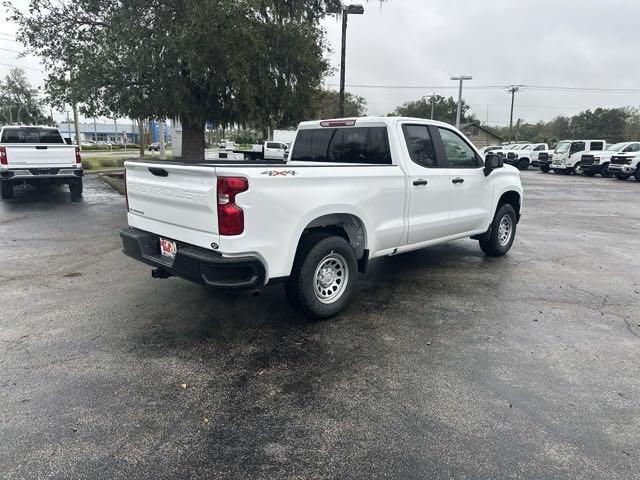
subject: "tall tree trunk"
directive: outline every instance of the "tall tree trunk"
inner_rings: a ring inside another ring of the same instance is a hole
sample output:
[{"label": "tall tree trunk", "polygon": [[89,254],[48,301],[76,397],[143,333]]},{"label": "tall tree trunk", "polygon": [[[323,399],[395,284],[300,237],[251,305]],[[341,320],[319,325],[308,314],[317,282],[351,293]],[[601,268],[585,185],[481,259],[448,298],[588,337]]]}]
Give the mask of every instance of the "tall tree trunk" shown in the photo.
[{"label": "tall tree trunk", "polygon": [[182,155],[181,160],[187,162],[202,162],[205,158],[205,132],[204,123],[194,119],[182,118]]},{"label": "tall tree trunk", "polygon": [[145,139],[144,124],[142,119],[138,119],[139,135],[139,155],[142,159],[144,157],[145,149]]}]

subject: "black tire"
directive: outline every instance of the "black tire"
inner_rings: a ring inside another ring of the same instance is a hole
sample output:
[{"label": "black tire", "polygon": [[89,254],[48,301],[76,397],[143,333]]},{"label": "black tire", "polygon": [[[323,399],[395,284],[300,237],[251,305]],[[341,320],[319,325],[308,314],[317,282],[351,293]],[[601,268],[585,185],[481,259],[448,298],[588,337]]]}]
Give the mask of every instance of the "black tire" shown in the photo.
[{"label": "black tire", "polygon": [[626,174],[615,174],[615,177],[619,180],[623,180],[623,181],[628,179],[629,177],[630,179],[630,175]]},{"label": "black tire", "polygon": [[[354,251],[350,244],[342,237],[324,234],[312,234],[303,238],[297,252],[291,274],[285,285],[285,291],[292,306],[311,319],[324,319],[336,315],[346,307],[352,297],[357,279],[357,259]],[[319,277],[319,270],[324,264],[328,269],[327,285],[321,285]]]},{"label": "black tire", "polygon": [[575,175],[582,175],[584,172],[580,163],[581,162],[579,162],[575,164],[571,170],[571,174],[572,173]]},{"label": "black tire", "polygon": [[2,199],[9,199],[13,198],[13,184],[9,182],[0,182],[0,195]]},{"label": "black tire", "polygon": [[640,182],[640,167],[638,167],[637,169],[636,167],[636,171],[634,175],[636,181]]},{"label": "black tire", "polygon": [[609,163],[604,163],[606,164],[603,164],[600,170],[600,175],[604,178],[610,178],[613,176],[611,172],[609,170]]},{"label": "black tire", "polygon": [[518,163],[518,167],[516,167],[520,170],[528,170],[530,163],[529,159],[525,159],[520,159]]},{"label": "black tire", "polygon": [[71,195],[72,202],[73,201],[79,201],[82,196],[83,186],[82,179],[77,179],[79,180],[75,180],[69,184],[69,188]]},{"label": "black tire", "polygon": [[542,165],[539,168],[543,173],[547,173],[552,169],[548,166]]},{"label": "black tire", "polygon": [[592,171],[584,171],[583,174],[584,175],[588,177],[594,177],[596,174],[596,172]]},{"label": "black tire", "polygon": [[563,170],[559,170],[555,169],[553,170],[556,175],[559,175],[567,173]]},{"label": "black tire", "polygon": [[[479,240],[481,250],[488,256],[500,256],[505,255],[510,249],[516,236],[516,214],[512,205],[508,204],[503,204],[497,211],[490,227],[488,240]],[[505,237],[506,232],[500,228],[504,220],[508,224],[508,238]]]}]

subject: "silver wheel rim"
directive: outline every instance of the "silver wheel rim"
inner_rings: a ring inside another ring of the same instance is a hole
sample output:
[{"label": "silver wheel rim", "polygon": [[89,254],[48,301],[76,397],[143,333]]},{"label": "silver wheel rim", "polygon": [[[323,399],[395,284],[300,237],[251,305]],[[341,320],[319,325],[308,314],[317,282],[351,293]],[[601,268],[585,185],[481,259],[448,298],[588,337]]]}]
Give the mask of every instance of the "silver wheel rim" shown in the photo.
[{"label": "silver wheel rim", "polygon": [[321,303],[328,304],[335,302],[343,295],[349,280],[349,273],[346,259],[340,254],[332,251],[321,260],[315,270],[314,279],[314,292],[317,298]]},{"label": "silver wheel rim", "polygon": [[500,221],[498,231],[498,241],[501,246],[506,246],[509,242],[511,238],[513,229],[513,225],[511,217],[508,215],[504,215]]}]

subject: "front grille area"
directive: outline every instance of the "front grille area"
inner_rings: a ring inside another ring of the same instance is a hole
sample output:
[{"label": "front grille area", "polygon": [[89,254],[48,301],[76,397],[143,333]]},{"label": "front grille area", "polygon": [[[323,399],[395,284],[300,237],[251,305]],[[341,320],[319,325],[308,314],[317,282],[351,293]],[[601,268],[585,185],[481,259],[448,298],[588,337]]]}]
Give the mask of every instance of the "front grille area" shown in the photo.
[{"label": "front grille area", "polygon": [[549,159],[549,154],[546,152],[540,152],[538,155],[538,160],[541,161],[548,161]]},{"label": "front grille area", "polygon": [[631,162],[631,158],[613,156],[611,159],[611,163],[613,164],[622,165],[630,165]]},{"label": "front grille area", "polygon": [[581,158],[581,165],[585,166],[589,165],[589,166],[594,164],[594,156],[592,155],[583,155]]}]

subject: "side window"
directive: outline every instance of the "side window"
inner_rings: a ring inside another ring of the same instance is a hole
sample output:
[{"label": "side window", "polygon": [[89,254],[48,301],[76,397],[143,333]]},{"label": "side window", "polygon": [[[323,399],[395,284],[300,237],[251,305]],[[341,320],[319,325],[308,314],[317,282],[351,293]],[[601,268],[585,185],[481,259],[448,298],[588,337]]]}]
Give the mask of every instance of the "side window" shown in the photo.
[{"label": "side window", "polygon": [[589,148],[593,151],[602,151],[604,146],[603,143],[604,142],[592,142],[591,144],[591,148]]},{"label": "side window", "polygon": [[577,152],[584,151],[586,146],[584,142],[573,142],[571,145],[570,150],[570,154],[572,154]]},{"label": "side window", "polygon": [[282,146],[278,143],[274,142],[268,142],[267,144],[267,148],[274,149],[280,149],[281,147]]},{"label": "side window", "polygon": [[406,125],[405,123],[402,127],[409,154],[412,161],[424,167],[437,167],[437,162],[434,147],[427,125]]},{"label": "side window", "polygon": [[446,158],[451,168],[474,168],[482,165],[481,161],[473,150],[462,138],[452,131],[444,128],[439,128],[439,130]]},{"label": "side window", "polygon": [[544,145],[539,145],[533,150],[536,151],[543,151],[545,149]]},{"label": "side window", "polygon": [[623,152],[636,152],[640,151],[640,144],[636,143],[632,143],[634,144],[631,144],[623,150],[625,151]]}]

